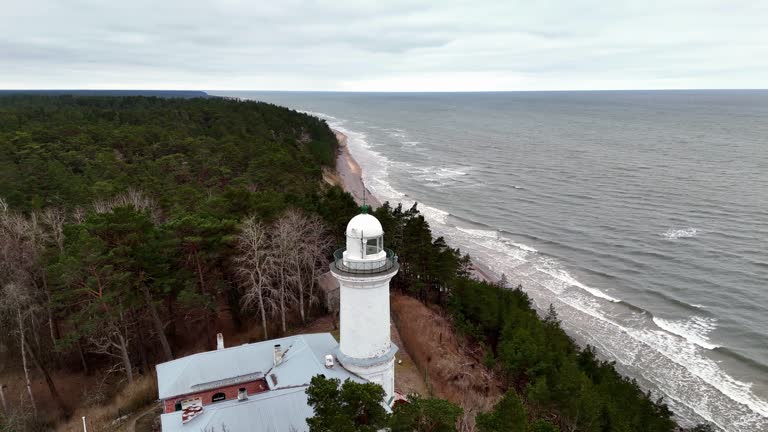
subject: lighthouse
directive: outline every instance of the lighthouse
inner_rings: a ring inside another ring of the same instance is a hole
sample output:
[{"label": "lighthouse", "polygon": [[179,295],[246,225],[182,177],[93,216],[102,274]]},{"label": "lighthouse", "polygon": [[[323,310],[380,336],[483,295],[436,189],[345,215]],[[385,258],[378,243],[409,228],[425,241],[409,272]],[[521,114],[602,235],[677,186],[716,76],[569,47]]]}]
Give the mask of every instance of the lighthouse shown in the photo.
[{"label": "lighthouse", "polygon": [[334,254],[334,261],[331,265],[331,272],[338,281],[340,288],[340,343],[335,356],[345,369],[383,387],[388,401],[394,396],[394,365],[397,346],[390,341],[390,313],[389,282],[397,273],[399,268],[397,257],[392,250],[384,248],[384,233],[381,223],[373,216],[367,213],[367,207],[363,206],[361,214],[352,218],[346,227],[346,248],[339,249]]}]

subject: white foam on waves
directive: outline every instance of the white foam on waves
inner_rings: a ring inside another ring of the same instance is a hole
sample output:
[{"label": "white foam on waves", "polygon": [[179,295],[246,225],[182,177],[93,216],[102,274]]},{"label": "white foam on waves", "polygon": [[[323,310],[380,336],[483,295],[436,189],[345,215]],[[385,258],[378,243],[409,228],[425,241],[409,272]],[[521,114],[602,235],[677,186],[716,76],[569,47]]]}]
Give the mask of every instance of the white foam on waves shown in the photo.
[{"label": "white foam on waves", "polygon": [[502,236],[502,240],[520,249],[530,252],[537,253],[538,251],[534,248],[521,243],[517,243]]},{"label": "white foam on waves", "polygon": [[661,328],[703,348],[710,350],[720,347],[709,342],[708,334],[716,328],[716,319],[698,316],[694,316],[686,320],[668,320],[656,317],[653,318],[654,323]]},{"label": "white foam on waves", "polygon": [[663,233],[662,236],[667,239],[672,240],[683,238],[690,238],[695,236],[698,234],[698,230],[695,228],[688,227],[690,228],[678,229],[670,229]]},{"label": "white foam on waves", "polygon": [[477,237],[488,238],[499,239],[501,234],[497,231],[491,230],[473,229],[458,227],[456,228],[460,231]]},{"label": "white foam on waves", "polygon": [[515,242],[508,238],[503,236],[499,231],[493,230],[471,229],[469,228],[455,227],[460,231],[470,235],[482,238],[492,238],[503,242],[525,251],[534,253],[539,252],[534,248],[524,244]]},{"label": "white foam on waves", "polygon": [[[568,277],[560,277],[559,264],[553,259],[538,259],[531,262],[538,271],[512,275],[519,278],[539,309],[545,308],[549,303],[556,303],[564,324],[571,332],[580,334],[589,343],[598,347],[612,359],[629,366],[682,409],[692,411],[695,415],[713,422],[727,431],[764,431],[763,426],[768,425],[766,415],[767,403],[755,395],[749,383],[737,380],[730,376],[713,360],[703,355],[701,344],[715,345],[703,340],[715,325],[714,321],[701,317],[677,326],[677,331],[690,333],[687,339],[659,327],[651,328],[643,324],[642,315],[634,322],[620,323],[612,319],[596,297],[587,295],[587,291],[568,291]],[[580,315],[561,308],[560,304],[564,304],[585,315]],[[497,259],[496,269],[510,268],[501,260]],[[550,278],[542,278],[541,268]],[[725,400],[735,401],[741,406],[735,406]],[[547,291],[555,294],[554,298],[546,293]]]},{"label": "white foam on waves", "polygon": [[[459,178],[467,175],[467,169],[463,168],[447,167],[427,166],[425,167],[419,167],[411,168],[415,173],[415,178],[422,181],[426,182],[425,185],[429,187],[435,187],[451,185],[457,182]],[[407,166],[409,164],[403,164]]]},{"label": "white foam on waves", "polygon": [[604,293],[600,290],[586,285],[578,281],[558,264],[552,265],[552,260],[543,261],[543,265],[536,266],[536,269],[568,285],[577,287],[592,294],[592,295],[614,303],[620,302],[620,300]]},{"label": "white foam on waves", "polygon": [[564,287],[574,286],[604,300],[607,300],[612,303],[618,303],[622,300],[610,296],[596,288],[584,284],[580,282],[564,269],[562,265],[556,260],[551,258],[547,259],[543,259],[533,265],[539,271],[549,276],[560,283]]},{"label": "white foam on waves", "polygon": [[327,120],[339,121],[339,119],[329,114],[323,113],[322,112],[306,111],[299,110],[298,112],[304,113],[307,114],[323,119]]},{"label": "white foam on waves", "polygon": [[[714,327],[714,322],[706,318],[698,317],[688,321],[672,322],[655,318],[654,321],[660,329],[656,330],[650,328],[629,330],[629,334],[634,338],[645,343],[662,354],[670,360],[679,365],[722,395],[748,408],[751,413],[733,414],[734,406],[724,405],[716,399],[717,394],[704,389],[697,389],[699,393],[691,397],[688,390],[682,389],[677,395],[674,387],[684,386],[688,380],[682,376],[660,377],[659,385],[668,393],[678,397],[685,396],[689,398],[686,404],[704,418],[717,423],[723,429],[736,431],[757,430],[754,425],[768,426],[768,402],[756,396],[752,389],[752,383],[737,380],[726,373],[717,362],[702,353],[702,349],[709,350],[718,347],[709,342],[706,336]],[[742,423],[740,428],[727,427],[722,421],[726,419],[729,424]],[[658,375],[661,371],[648,370],[648,375]]]},{"label": "white foam on waves", "polygon": [[[420,212],[431,225],[439,224],[443,225],[447,224],[448,218],[450,213],[442,210],[419,203],[418,208]],[[414,204],[412,200],[410,205]]]}]

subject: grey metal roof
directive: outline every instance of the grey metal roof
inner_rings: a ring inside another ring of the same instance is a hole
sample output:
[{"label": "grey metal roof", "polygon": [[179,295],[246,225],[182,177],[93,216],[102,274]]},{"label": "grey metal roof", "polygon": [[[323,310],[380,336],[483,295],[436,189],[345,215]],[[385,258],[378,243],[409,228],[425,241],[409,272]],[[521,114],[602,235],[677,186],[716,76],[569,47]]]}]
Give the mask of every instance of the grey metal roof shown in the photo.
[{"label": "grey metal roof", "polygon": [[[324,366],[325,354],[335,355],[339,344],[330,333],[299,335],[195,354],[157,365],[158,389],[160,400],[195,392],[212,386],[221,381],[230,381],[241,376],[243,380],[251,380],[263,376],[267,378],[267,382],[271,390],[304,385],[308,385],[313,376],[322,374],[329,378],[337,378],[343,381],[348,378],[360,382],[365,382],[362,378],[347,371],[337,362],[335,367],[329,369]],[[273,368],[273,353],[275,344],[280,344],[284,353],[282,362]]]},{"label": "grey metal roof", "polygon": [[308,432],[307,418],[314,415],[312,408],[307,404],[306,387],[302,387],[270,391],[250,396],[248,400],[240,402],[236,400],[221,402],[205,406],[204,411],[186,424],[182,424],[180,411],[161,415],[161,427],[163,432],[197,432],[201,431],[224,432],[223,424],[227,432]]},{"label": "grey metal roof", "polygon": [[[326,368],[324,363],[325,355],[335,353],[339,345],[330,333],[319,333],[293,336],[196,354],[161,364],[157,366],[159,394],[161,399],[191,393],[202,384],[226,380],[240,376],[247,377],[257,373],[266,376],[270,391],[249,396],[247,401],[232,400],[205,405],[203,413],[186,424],[182,424],[180,411],[161,415],[162,432],[196,432],[201,431],[222,432],[222,423],[228,432],[258,432],[309,431],[305,420],[314,414],[312,408],[308,406],[305,391],[312,378],[320,373],[328,378],[349,379],[359,382],[366,381],[348,371],[337,362],[333,368]],[[284,354],[282,362],[273,368],[273,352],[275,344],[280,344]]]}]

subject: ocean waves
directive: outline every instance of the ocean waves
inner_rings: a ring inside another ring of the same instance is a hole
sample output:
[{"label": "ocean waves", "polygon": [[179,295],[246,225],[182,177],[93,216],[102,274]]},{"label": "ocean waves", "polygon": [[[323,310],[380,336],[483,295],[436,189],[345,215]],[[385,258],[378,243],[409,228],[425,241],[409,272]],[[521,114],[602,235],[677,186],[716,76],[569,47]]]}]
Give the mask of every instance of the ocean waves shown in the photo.
[{"label": "ocean waves", "polygon": [[[507,214],[512,221],[543,200],[558,203],[565,209],[586,201],[599,206],[605,198],[595,194],[570,193],[560,197],[548,191],[549,199],[538,196],[541,183],[521,181],[527,188],[519,189],[506,185],[514,193],[514,205],[491,199],[483,209],[477,207],[458,212],[462,207],[419,203],[418,207],[437,235],[444,236],[451,246],[459,247],[490,273],[500,277],[504,273],[512,284],[522,284],[539,310],[544,311],[552,303],[557,309],[566,331],[581,343],[596,346],[601,356],[615,361],[621,371],[635,378],[656,396],[663,395],[684,425],[707,419],[727,431],[768,431],[768,402],[759,396],[747,375],[737,378],[728,373],[717,357],[733,353],[719,334],[721,321],[704,300],[691,301],[673,286],[676,282],[692,285],[702,284],[705,264],[671,252],[715,238],[715,228],[706,225],[688,226],[683,213],[663,222],[681,224],[663,231],[663,224],[652,230],[636,228],[625,215],[596,214],[606,220],[603,239],[573,243],[588,215],[562,213],[560,217],[537,221],[538,231],[525,234],[510,233],[523,230],[493,227],[485,213],[491,207],[495,215]],[[484,185],[486,174],[461,160],[443,165],[426,159],[405,160],[365,134],[344,129],[344,120],[329,119],[330,124],[348,134],[350,150],[362,168],[365,184],[379,200],[411,206],[437,189],[442,193],[462,185]],[[661,274],[670,286],[626,285],[624,291],[616,290],[617,285],[650,272]],[[617,227],[632,231],[646,243],[641,246],[615,243],[610,251],[600,246],[618,241],[621,231]],[[413,140],[405,129],[391,129],[381,133],[396,147]],[[574,257],[590,257],[591,268],[569,267]],[[504,193],[505,184],[499,180],[494,185],[494,194]],[[760,372],[763,364],[752,360],[755,364],[747,366]],[[729,355],[727,359],[747,364],[737,355]],[[421,136],[414,146],[427,147]],[[690,269],[675,275],[673,268]],[[626,291],[627,286],[634,289],[631,296]],[[634,211],[642,210],[641,206],[633,204]],[[461,217],[443,209],[451,208]]]},{"label": "ocean waves", "polygon": [[558,262],[549,260],[550,261],[543,261],[544,265],[534,267],[539,271],[550,276],[555,279],[569,286],[577,287],[587,292],[596,297],[615,303],[621,302],[620,300],[607,294],[600,290],[586,285],[578,281],[565,270],[562,267]]},{"label": "ocean waves", "polygon": [[653,319],[654,323],[662,329],[668,332],[679,336],[705,349],[712,350],[720,346],[709,342],[708,334],[715,329],[717,320],[713,318],[695,316],[685,320],[667,320],[655,317]]},{"label": "ocean waves", "polygon": [[414,178],[422,182],[426,187],[443,187],[453,185],[459,183],[462,177],[467,176],[469,169],[467,168],[453,167],[444,167],[429,166],[425,167],[417,167],[413,168],[413,172]]},{"label": "ocean waves", "polygon": [[456,229],[469,235],[479,238],[491,238],[513,246],[524,251],[534,253],[538,252],[537,250],[527,245],[513,241],[509,238],[503,236],[501,231],[491,230],[464,228],[457,226]]}]

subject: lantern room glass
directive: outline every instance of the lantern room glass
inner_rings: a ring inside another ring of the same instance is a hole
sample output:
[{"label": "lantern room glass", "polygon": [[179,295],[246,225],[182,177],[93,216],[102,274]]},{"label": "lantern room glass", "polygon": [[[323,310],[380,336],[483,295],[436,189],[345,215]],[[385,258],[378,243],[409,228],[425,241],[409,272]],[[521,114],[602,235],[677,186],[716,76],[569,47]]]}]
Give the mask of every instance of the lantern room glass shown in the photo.
[{"label": "lantern room glass", "polygon": [[383,236],[379,236],[379,237],[368,239],[365,246],[365,256],[371,255],[375,255],[379,253],[383,250]]}]

